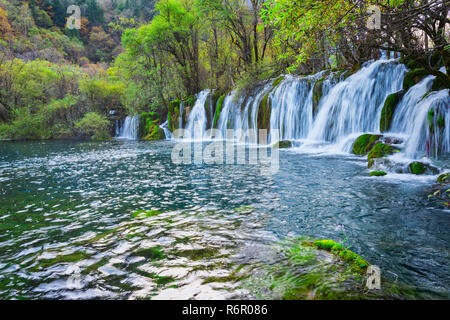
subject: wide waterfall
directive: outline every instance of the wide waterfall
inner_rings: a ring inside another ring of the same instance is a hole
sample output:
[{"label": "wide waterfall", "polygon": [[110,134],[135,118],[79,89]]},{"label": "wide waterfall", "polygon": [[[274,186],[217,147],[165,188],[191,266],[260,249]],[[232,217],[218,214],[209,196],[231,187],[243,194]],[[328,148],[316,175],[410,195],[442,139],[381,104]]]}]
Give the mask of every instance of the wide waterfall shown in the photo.
[{"label": "wide waterfall", "polygon": [[[450,152],[449,122],[450,116],[449,108],[450,104],[449,90],[445,90],[429,93],[435,77],[429,76],[410,88],[406,93],[402,91],[404,78],[407,68],[395,59],[387,60],[381,59],[367,63],[357,72],[345,78],[345,74],[335,72],[325,71],[309,76],[287,76],[276,84],[274,80],[257,83],[250,89],[233,90],[224,98],[217,124],[218,134],[214,133],[217,139],[243,139],[245,131],[249,129],[259,129],[262,104],[268,120],[266,128],[269,132],[269,143],[275,143],[277,139],[294,141],[300,152],[314,152],[349,153],[354,140],[362,133],[380,133],[380,122],[382,110],[387,96],[399,92],[401,98],[394,112],[389,132],[384,134],[399,137],[403,141],[402,154],[408,158],[419,158],[424,155],[435,156],[444,152]],[[214,106],[205,102],[210,94],[208,89],[198,94],[197,100],[188,118],[185,137],[200,139],[211,139],[205,134],[213,120],[207,118],[207,113],[212,117]],[[270,131],[279,129],[279,137],[271,137]],[[228,129],[234,130],[233,136],[227,136]]]},{"label": "wide waterfall", "polygon": [[119,134],[115,137],[118,139],[136,140],[139,139],[139,127],[140,119],[139,115],[134,115],[136,116],[127,116],[123,122],[123,123],[118,129],[118,131],[116,127],[116,131]]}]

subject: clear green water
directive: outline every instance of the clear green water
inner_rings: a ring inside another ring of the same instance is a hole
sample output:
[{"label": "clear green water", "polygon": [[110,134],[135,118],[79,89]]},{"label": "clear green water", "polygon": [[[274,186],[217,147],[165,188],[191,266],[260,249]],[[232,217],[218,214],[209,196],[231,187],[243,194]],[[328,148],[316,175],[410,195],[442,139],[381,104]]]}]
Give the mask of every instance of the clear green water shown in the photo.
[{"label": "clear green water", "polygon": [[[0,144],[0,298],[105,299],[142,299],[281,298],[282,294],[271,288],[275,279],[258,274],[290,265],[275,247],[281,241],[303,236],[340,240],[341,234],[338,225],[343,225],[351,248],[371,263],[380,266],[383,277],[409,285],[423,298],[450,298],[449,245],[450,212],[435,208],[427,199],[427,191],[434,178],[367,178],[366,162],[355,157],[301,155],[287,150],[280,153],[280,171],[272,176],[262,176],[259,166],[239,165],[173,165],[170,158],[172,142],[119,142],[92,143],[65,142],[21,142]],[[139,210],[155,210],[147,217],[132,215]]]}]

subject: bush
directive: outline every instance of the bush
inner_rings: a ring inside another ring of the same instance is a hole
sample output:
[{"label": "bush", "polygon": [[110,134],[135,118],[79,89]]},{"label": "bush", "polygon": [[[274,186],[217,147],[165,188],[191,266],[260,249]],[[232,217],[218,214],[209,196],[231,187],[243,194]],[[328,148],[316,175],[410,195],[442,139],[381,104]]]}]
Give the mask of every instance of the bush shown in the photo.
[{"label": "bush", "polygon": [[94,112],[89,112],[80,120],[75,123],[75,127],[78,132],[81,136],[85,138],[89,138],[93,140],[106,140],[111,139],[111,136],[108,129],[109,129],[110,123],[106,117]]}]

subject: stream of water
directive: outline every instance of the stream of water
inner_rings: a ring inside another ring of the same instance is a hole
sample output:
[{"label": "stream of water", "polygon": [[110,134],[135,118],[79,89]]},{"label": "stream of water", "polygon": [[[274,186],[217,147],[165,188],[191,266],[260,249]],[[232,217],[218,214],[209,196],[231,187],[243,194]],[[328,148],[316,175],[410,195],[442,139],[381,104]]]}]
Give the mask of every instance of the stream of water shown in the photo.
[{"label": "stream of water", "polygon": [[[253,298],[258,296],[255,290],[229,275],[238,270],[246,277],[255,274],[262,265],[278,266],[281,262],[272,257],[273,246],[283,240],[303,236],[339,240],[342,225],[353,250],[381,268],[383,276],[409,285],[423,298],[450,298],[449,245],[450,212],[436,208],[427,200],[428,188],[436,176],[416,177],[408,174],[375,178],[368,177],[365,160],[356,156],[344,155],[318,156],[298,153],[295,149],[280,152],[280,170],[272,176],[261,175],[259,165],[176,165],[171,162],[170,154],[174,141],[153,142],[114,141],[102,142],[48,142],[15,142],[0,144],[0,298],[61,298],[172,299]],[[135,213],[141,210],[156,210],[161,213],[141,220]],[[257,289],[266,290],[265,283],[256,283]],[[267,293],[264,298],[280,298],[275,294]]]}]

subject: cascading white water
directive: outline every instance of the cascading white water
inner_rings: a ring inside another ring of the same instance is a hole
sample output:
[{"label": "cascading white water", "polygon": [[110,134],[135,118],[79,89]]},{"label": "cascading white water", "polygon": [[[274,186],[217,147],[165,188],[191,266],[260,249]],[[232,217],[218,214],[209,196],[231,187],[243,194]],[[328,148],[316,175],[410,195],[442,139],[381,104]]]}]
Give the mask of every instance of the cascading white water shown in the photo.
[{"label": "cascading white water", "polygon": [[[448,89],[435,92],[433,92],[423,99],[416,105],[413,116],[409,120],[414,124],[410,127],[409,136],[405,148],[405,154],[407,157],[414,158],[426,154],[437,155],[439,146],[441,146],[443,152],[449,152],[450,139],[449,134],[448,127],[445,127],[444,134],[441,140],[437,121],[435,121],[436,117],[431,117],[428,121],[429,112],[433,112],[433,116],[439,109],[445,110],[442,115],[444,124],[448,126],[450,117],[449,113],[450,101],[449,90]],[[429,127],[430,125],[434,126],[431,134],[434,138],[431,139]]]},{"label": "cascading white water", "polygon": [[[311,130],[313,122],[313,92],[315,83],[325,75],[326,71],[322,71],[314,75],[305,77],[297,77],[287,76],[280,84],[270,95],[269,99],[272,107],[272,111],[270,117],[270,128],[275,129],[279,129],[280,140],[297,140],[306,138]],[[326,95],[334,84],[333,74],[330,74],[326,79],[321,82],[322,88],[322,94]],[[270,137],[272,143],[276,142]]]},{"label": "cascading white water", "polygon": [[402,87],[403,78],[406,68],[402,65],[393,60],[379,60],[369,64],[345,80],[339,83],[321,100],[318,114],[308,135],[308,140],[337,142],[345,139],[349,135],[360,132],[379,132],[379,127],[381,112],[385,99],[390,94],[399,91]]},{"label": "cascading white water", "polygon": [[[323,72],[307,77],[298,77],[288,76],[273,90],[271,81],[244,92],[233,91],[225,97],[217,126],[222,138],[242,139],[242,133],[248,129],[258,129],[258,112],[262,99],[268,94],[268,105],[270,105],[270,130],[280,129],[280,140],[296,140],[302,142],[301,148],[306,152],[313,151],[337,153],[349,152],[353,141],[362,133],[379,133],[381,113],[386,97],[402,89],[406,67],[393,58],[392,60],[380,60],[368,63],[359,71],[345,79],[332,73],[325,77]],[[436,155],[440,152],[450,152],[450,114],[449,109],[450,103],[448,89],[425,95],[430,90],[434,77],[430,75],[404,93],[394,113],[390,131],[386,135],[401,136],[404,140],[404,155],[412,158],[421,156],[425,153]],[[189,117],[186,129],[190,137],[204,138],[207,123],[205,105],[209,90],[200,93],[196,103]],[[321,98],[319,102],[313,99],[315,91],[314,87],[320,79]],[[235,129],[234,137],[227,137],[227,129]],[[430,109],[435,110],[433,119],[429,120]],[[439,126],[440,130],[430,130],[430,120],[435,129]]]},{"label": "cascading white water", "polygon": [[[221,135],[221,138],[232,138],[236,140],[243,140],[246,133],[249,129],[258,130],[258,112],[259,106],[262,100],[272,89],[272,83],[268,82],[253,89],[251,94],[239,94],[236,90],[227,95],[223,103],[223,107],[220,115],[217,128]],[[234,130],[234,137],[227,137],[227,132],[228,128]]]},{"label": "cascading white water", "polygon": [[211,90],[204,90],[198,94],[195,104],[192,110],[189,115],[183,138],[188,139],[202,139],[206,131],[207,121],[206,113],[205,108],[205,102]]},{"label": "cascading white water", "polygon": [[163,124],[159,126],[162,130],[163,129],[166,139],[166,140],[170,140],[174,138],[173,137],[172,133],[168,128],[168,122],[170,121],[166,120]]},{"label": "cascading white water", "polygon": [[115,137],[118,139],[135,140],[139,139],[139,126],[140,118],[139,114],[134,116],[127,116],[124,121],[122,126],[119,129],[119,134]]}]

